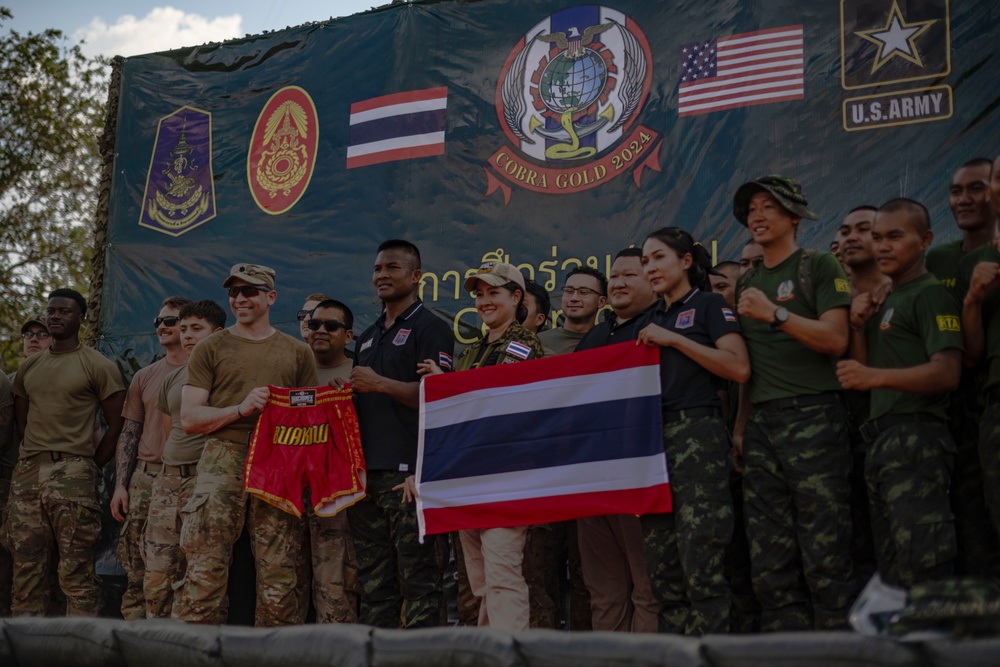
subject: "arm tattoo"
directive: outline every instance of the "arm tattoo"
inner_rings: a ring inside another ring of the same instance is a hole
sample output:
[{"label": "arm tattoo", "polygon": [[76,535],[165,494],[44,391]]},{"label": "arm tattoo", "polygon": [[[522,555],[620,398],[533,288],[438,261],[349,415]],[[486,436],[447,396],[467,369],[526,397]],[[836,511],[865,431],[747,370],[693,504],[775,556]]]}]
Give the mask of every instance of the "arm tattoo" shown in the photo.
[{"label": "arm tattoo", "polygon": [[137,465],[138,444],[143,431],[143,423],[124,418],[124,424],[116,447],[116,484],[127,489],[132,475]]}]

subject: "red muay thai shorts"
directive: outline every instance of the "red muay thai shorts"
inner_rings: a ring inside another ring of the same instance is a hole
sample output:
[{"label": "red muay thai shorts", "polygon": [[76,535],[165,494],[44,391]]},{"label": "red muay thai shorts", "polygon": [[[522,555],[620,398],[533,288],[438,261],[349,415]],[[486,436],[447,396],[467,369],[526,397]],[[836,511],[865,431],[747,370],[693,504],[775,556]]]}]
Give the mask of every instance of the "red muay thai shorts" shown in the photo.
[{"label": "red muay thai shorts", "polygon": [[271,394],[252,435],[245,467],[244,484],[246,492],[301,518],[304,510],[303,491],[309,488],[314,512],[318,516],[331,516],[365,497],[366,474],[358,423],[350,388],[338,389],[329,386],[309,388],[284,388],[269,386]]}]

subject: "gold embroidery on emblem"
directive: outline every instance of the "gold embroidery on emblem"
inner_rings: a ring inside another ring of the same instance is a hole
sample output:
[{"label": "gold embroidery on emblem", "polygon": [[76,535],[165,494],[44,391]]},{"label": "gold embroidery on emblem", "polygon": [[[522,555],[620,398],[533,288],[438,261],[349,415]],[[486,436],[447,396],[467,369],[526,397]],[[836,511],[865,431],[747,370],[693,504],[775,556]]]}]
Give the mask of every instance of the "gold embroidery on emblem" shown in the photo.
[{"label": "gold embroidery on emblem", "polygon": [[302,106],[292,101],[285,101],[267,119],[263,143],[270,144],[261,154],[261,159],[255,174],[257,182],[272,198],[276,197],[279,189],[286,197],[307,173],[309,157],[306,146],[299,142],[307,136],[308,128],[308,118]]},{"label": "gold embroidery on emblem", "polygon": [[170,153],[172,161],[161,173],[171,180],[165,194],[156,189],[154,197],[148,200],[147,212],[150,218],[167,228],[175,229],[184,227],[207,211],[209,206],[209,194],[204,192],[202,186],[197,184],[195,180],[184,172],[195,173],[200,168],[192,154],[194,150],[187,141],[186,136],[186,117],[178,142]]}]

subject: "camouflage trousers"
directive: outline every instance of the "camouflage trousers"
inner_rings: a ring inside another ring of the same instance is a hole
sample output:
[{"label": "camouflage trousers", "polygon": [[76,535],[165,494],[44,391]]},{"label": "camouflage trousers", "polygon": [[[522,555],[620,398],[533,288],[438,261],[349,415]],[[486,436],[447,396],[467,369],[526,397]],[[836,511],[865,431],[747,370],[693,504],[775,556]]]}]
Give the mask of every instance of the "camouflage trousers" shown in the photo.
[{"label": "camouflage trousers", "polygon": [[850,482],[851,460],[844,407],[839,402],[808,406],[753,408],[743,440],[745,516],[750,549],[754,592],[761,605],[761,631],[773,631],[844,628],[848,610],[857,593],[851,554]]},{"label": "camouflage trousers", "polygon": [[233,546],[246,525],[250,534],[256,569],[256,604],[255,625],[274,626],[300,623],[304,621],[296,593],[297,581],[296,563],[301,549],[300,519],[244,492],[243,470],[248,448],[245,443],[209,437],[199,463],[194,492],[182,510],[181,546],[187,565],[179,615],[184,621],[216,625],[223,621],[222,605],[225,597]]},{"label": "camouflage trousers", "polygon": [[730,443],[722,417],[704,415],[687,417],[664,424],[664,440],[673,504],[672,513],[645,515],[641,517],[646,558],[651,586],[660,603],[659,631],[696,636],[728,632],[731,612],[731,593],[724,571],[724,555],[733,530],[733,506],[729,489]]},{"label": "camouflage trousers", "polygon": [[559,559],[552,528],[549,524],[539,524],[528,527],[522,564],[522,569],[529,593],[529,628],[558,629],[559,571]]},{"label": "camouflage trousers", "polygon": [[95,551],[101,528],[101,516],[97,495],[98,469],[91,458],[55,454],[60,460],[54,462],[48,452],[20,459],[14,471],[5,534],[13,559],[13,591],[11,608],[14,616],[44,616],[53,593],[50,571],[57,567],[58,584],[67,598],[66,614],[70,616],[96,616],[100,608],[99,582],[95,570]]},{"label": "camouflage trousers", "polygon": [[5,466],[0,466],[4,468],[0,472],[0,617],[9,617],[11,613],[10,605],[11,601],[13,566],[12,559],[3,534],[3,527],[6,523],[8,501],[10,490],[10,475],[13,471]]},{"label": "camouflage trousers", "polygon": [[893,426],[880,433],[870,447],[866,461],[866,473],[879,569],[884,581],[909,588],[916,584],[949,576],[953,573],[957,551],[954,520],[950,507],[948,494],[955,454],[955,446],[944,422],[920,422],[912,421]]},{"label": "camouflage trousers", "polygon": [[1000,401],[992,401],[983,412],[979,427],[980,436],[979,445],[979,453],[981,464],[987,509],[995,532],[1000,535]]},{"label": "camouflage trousers", "polygon": [[297,567],[299,584],[297,592],[304,617],[307,612],[311,597],[318,623],[357,623],[358,586],[357,579],[357,560],[345,510],[332,517],[320,517],[315,515],[311,503],[306,501],[306,513],[300,525],[302,546]]},{"label": "camouflage trousers", "polygon": [[435,626],[440,623],[442,592],[440,575],[436,563],[435,542],[433,538],[419,542],[415,506],[411,503],[403,504],[401,492],[391,488],[403,482],[409,473],[377,470],[368,472],[366,497],[348,509],[349,526],[356,550],[361,595],[358,618],[359,622],[381,628],[398,628],[405,609],[403,624],[406,628]]},{"label": "camouflage trousers", "polygon": [[145,535],[145,570],[143,584],[147,618],[163,618],[178,617],[182,605],[180,597],[185,582],[186,562],[179,543],[182,530],[182,509],[190,500],[194,492],[196,466],[190,466],[184,472],[188,475],[178,474],[165,470],[158,475],[153,482]]},{"label": "camouflage trousers", "polygon": [[144,538],[153,483],[158,473],[148,473],[142,460],[130,479],[128,490],[129,509],[121,529],[117,552],[119,561],[126,573],[127,585],[122,597],[121,612],[124,620],[137,620],[146,618],[144,588],[145,561]]}]

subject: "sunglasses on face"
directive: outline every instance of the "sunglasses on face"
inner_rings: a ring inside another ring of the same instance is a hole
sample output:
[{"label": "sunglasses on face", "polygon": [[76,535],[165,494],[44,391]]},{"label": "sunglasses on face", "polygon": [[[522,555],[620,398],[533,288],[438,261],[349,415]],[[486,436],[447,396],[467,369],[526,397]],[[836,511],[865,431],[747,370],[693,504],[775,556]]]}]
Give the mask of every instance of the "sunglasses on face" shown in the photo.
[{"label": "sunglasses on face", "polygon": [[298,321],[304,321],[309,315],[313,311],[309,310],[298,310],[296,316]]},{"label": "sunglasses on face", "polygon": [[346,325],[336,320],[330,320],[310,319],[307,323],[308,330],[317,331],[322,327],[328,332],[335,332],[341,329],[347,329]]},{"label": "sunglasses on face", "polygon": [[239,286],[234,286],[229,288],[228,291],[229,298],[234,299],[238,298],[241,294],[246,298],[253,298],[259,295],[263,290],[257,286],[247,285],[243,285]]},{"label": "sunglasses on face", "polygon": [[162,324],[168,327],[172,327],[178,324],[180,318],[176,316],[169,316],[165,317],[158,317],[154,319],[154,328],[159,328]]}]

